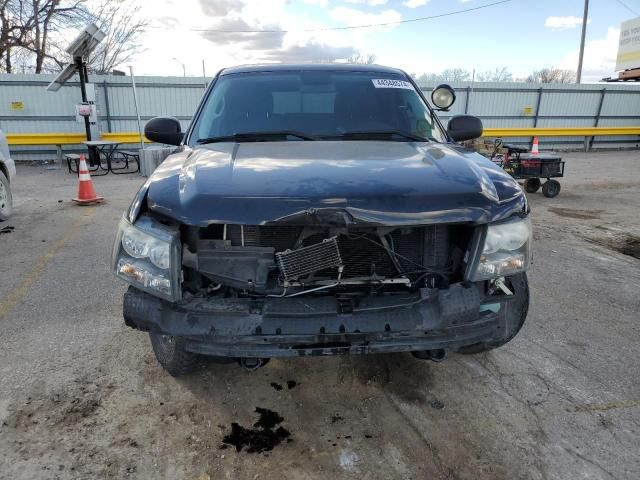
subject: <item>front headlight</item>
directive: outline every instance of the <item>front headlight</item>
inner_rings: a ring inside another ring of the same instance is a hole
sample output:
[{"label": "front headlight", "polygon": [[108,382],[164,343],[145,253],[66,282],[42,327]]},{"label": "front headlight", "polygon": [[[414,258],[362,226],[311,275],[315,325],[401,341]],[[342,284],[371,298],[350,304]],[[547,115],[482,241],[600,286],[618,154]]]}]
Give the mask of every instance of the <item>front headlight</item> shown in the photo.
[{"label": "front headlight", "polygon": [[121,220],[114,245],[112,265],[115,273],[118,277],[136,287],[149,293],[171,301],[176,301],[181,298],[180,279],[180,250],[179,233],[177,229],[162,224],[147,216],[141,216],[135,224],[131,224],[125,217]]},{"label": "front headlight", "polygon": [[481,250],[470,266],[468,278],[472,281],[478,281],[511,275],[525,271],[530,263],[531,239],[531,224],[529,218],[519,219],[495,225],[488,225],[484,236]]}]

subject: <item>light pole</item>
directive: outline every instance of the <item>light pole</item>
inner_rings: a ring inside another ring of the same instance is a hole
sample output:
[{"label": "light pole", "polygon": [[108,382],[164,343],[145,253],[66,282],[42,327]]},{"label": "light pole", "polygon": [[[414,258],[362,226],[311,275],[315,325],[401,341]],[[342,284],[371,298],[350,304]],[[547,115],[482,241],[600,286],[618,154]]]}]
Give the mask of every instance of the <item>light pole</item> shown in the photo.
[{"label": "light pole", "polygon": [[137,119],[138,129],[140,137],[141,150],[144,151],[144,137],[139,109],[138,102],[137,92],[134,73],[133,66],[129,66],[130,74],[132,82],[132,88],[133,92],[134,104]]},{"label": "light pole", "polygon": [[584,9],[582,28],[580,49],[578,65],[576,77],[576,83],[579,84],[581,83],[582,72],[584,52],[586,31],[588,16],[589,0],[585,0]]},{"label": "light pole", "polygon": [[172,59],[178,63],[182,66],[183,73],[183,77],[186,77],[186,71],[185,64],[181,62],[181,61],[174,57]]}]

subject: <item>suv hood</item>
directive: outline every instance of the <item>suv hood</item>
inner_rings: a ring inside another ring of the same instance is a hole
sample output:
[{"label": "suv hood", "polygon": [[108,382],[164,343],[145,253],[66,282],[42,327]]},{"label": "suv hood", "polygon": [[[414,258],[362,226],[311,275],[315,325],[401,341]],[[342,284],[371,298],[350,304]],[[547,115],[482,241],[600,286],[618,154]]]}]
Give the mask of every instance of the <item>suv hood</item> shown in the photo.
[{"label": "suv hood", "polygon": [[343,225],[413,225],[427,223],[485,223],[502,219],[527,210],[526,198],[516,181],[501,169],[480,155],[451,144],[378,141],[290,141],[274,142],[220,143],[191,148],[187,147],[165,160],[149,179],[134,202],[134,209],[147,195],[147,205],[150,210],[188,225],[203,226],[213,223],[235,223],[257,225],[273,223]]}]

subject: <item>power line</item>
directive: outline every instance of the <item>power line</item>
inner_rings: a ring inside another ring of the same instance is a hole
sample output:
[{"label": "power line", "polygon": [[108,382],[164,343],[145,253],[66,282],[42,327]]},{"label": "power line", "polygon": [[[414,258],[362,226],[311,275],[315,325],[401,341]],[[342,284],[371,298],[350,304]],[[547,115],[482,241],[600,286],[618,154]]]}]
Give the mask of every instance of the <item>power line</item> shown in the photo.
[{"label": "power line", "polygon": [[640,16],[640,13],[639,13],[635,11],[627,5],[621,0],[616,0],[617,2],[625,8],[632,13],[637,16]]},{"label": "power line", "polygon": [[[515,1],[513,0],[502,0],[475,7],[458,10],[435,15],[390,22],[338,27],[329,27],[309,29],[293,30],[225,30],[189,28],[190,31],[208,33],[258,33],[262,34],[275,33],[281,34],[303,32],[308,33],[329,31],[348,30],[381,27],[409,23],[424,21],[439,18],[451,16],[478,10],[487,8]],[[167,28],[165,27],[155,27],[158,28]]]}]

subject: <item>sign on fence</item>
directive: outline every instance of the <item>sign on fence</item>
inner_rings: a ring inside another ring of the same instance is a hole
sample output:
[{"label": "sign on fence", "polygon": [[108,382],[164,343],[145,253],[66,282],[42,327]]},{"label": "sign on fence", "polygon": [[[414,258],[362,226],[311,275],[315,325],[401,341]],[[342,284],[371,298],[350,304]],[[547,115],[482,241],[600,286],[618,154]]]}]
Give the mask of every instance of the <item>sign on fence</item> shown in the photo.
[{"label": "sign on fence", "polygon": [[615,69],[618,71],[629,69],[640,68],[640,16],[622,23],[620,29],[620,36],[618,52]]}]

